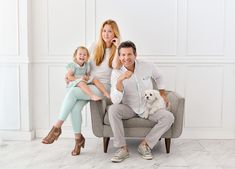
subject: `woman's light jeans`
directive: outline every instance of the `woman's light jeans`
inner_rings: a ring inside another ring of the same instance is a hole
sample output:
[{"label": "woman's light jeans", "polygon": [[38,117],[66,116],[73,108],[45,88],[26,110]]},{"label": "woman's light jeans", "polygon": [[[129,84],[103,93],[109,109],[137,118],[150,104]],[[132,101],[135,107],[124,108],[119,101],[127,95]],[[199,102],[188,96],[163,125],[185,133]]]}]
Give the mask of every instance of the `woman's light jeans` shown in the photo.
[{"label": "woman's light jeans", "polygon": [[[81,131],[82,117],[81,112],[83,108],[88,102],[90,99],[90,97],[78,87],[73,87],[69,89],[62,103],[61,109],[60,110],[60,114],[58,119],[64,121],[65,121],[70,113],[71,117],[72,125],[74,133],[81,133]],[[93,93],[102,98],[104,97],[103,95],[97,87],[93,85],[88,85]],[[110,91],[110,84],[103,84],[108,92]]]}]

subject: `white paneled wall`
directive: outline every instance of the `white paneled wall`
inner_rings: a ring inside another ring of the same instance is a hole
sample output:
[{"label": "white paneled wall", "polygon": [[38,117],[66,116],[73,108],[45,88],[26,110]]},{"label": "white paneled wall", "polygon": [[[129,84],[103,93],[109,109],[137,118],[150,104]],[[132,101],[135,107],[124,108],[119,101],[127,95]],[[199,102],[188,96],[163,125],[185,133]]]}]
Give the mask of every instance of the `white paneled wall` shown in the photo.
[{"label": "white paneled wall", "polygon": [[84,45],[85,41],[86,37],[85,38],[86,27],[85,22],[86,24],[85,5],[85,0],[73,0],[65,1],[67,0],[62,0],[58,2],[58,0],[49,0],[47,4],[47,10],[48,8],[47,14],[47,18],[48,36],[48,55],[56,57],[62,55],[70,55],[71,53],[78,44],[78,42],[83,43]]},{"label": "white paneled wall", "polygon": [[0,91],[1,95],[0,96],[0,128],[3,129],[13,129],[17,130],[20,129],[20,94],[19,73],[19,66],[17,65],[1,65],[0,70],[1,83],[0,84]]},{"label": "white paneled wall", "polygon": [[19,31],[18,33],[19,21],[18,17],[19,11],[19,7],[18,0],[5,1],[1,0],[0,3],[0,25],[5,25],[0,27],[0,51],[0,55],[3,56],[17,56],[19,52]]},{"label": "white paneled wall", "polygon": [[224,3],[225,0],[188,0],[187,3],[187,55],[196,55],[197,57],[206,55],[209,56],[224,55],[224,38],[225,40],[224,31],[225,23],[224,12],[225,8]]},{"label": "white paneled wall", "polygon": [[187,69],[186,82],[185,89],[186,107],[185,112],[189,112],[185,116],[185,127],[190,128],[201,128],[222,127],[222,115],[221,117],[222,109],[222,100],[223,78],[223,67],[219,66],[203,65],[189,65]]},{"label": "white paneled wall", "polygon": [[30,4],[28,0],[1,0],[0,3],[0,78],[1,76],[0,85],[0,137],[7,139],[12,139],[29,140],[34,138],[34,132],[32,124],[32,117],[31,104],[32,100],[31,93],[31,85],[32,81],[31,76],[30,51],[30,31],[29,27],[30,21],[29,15],[30,9]]},{"label": "white paneled wall", "polygon": [[[0,82],[0,123],[0,130],[9,133],[16,131],[36,131],[36,136],[41,137],[45,135],[57,118],[62,100],[66,92],[64,83],[65,65],[72,60],[72,54],[75,48],[80,45],[90,46],[97,38],[100,27],[103,21],[110,18],[116,20],[119,26],[123,40],[132,40],[137,46],[138,58],[155,64],[160,67],[165,76],[166,89],[176,91],[186,99],[184,123],[182,138],[235,138],[235,107],[233,102],[235,98],[235,46],[235,0],[149,0],[145,1],[125,0],[59,0],[47,0],[33,1],[28,5],[30,0],[16,1],[2,0],[0,6],[0,21],[1,25],[0,30],[0,74],[5,80]],[[86,136],[93,137],[90,120],[89,105],[83,111],[83,131]],[[68,119],[63,128],[63,137],[73,137],[70,120]],[[32,19],[26,17],[30,11]],[[3,77],[6,72],[10,75]],[[32,45],[28,40],[32,39]],[[10,81],[9,85],[4,81]],[[11,7],[11,12],[7,10]],[[10,109],[8,105],[13,105]]]},{"label": "white paneled wall", "polygon": [[151,55],[155,56],[160,55],[176,55],[177,37],[177,0],[160,0],[156,1],[152,0],[147,1],[149,2],[143,1],[127,0],[129,1],[121,0],[117,1],[113,0],[108,1],[98,0],[96,2],[96,13],[95,18],[97,25],[101,23],[108,18],[112,18],[116,20],[119,24],[123,40],[130,39],[138,46],[138,53],[141,55]]}]

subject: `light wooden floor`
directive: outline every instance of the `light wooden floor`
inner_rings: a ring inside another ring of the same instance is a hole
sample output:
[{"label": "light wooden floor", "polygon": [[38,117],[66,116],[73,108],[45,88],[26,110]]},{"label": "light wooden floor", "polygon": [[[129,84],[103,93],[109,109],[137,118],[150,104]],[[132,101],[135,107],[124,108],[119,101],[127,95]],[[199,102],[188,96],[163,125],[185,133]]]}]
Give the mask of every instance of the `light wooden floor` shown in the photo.
[{"label": "light wooden floor", "polygon": [[137,148],[140,140],[128,140],[127,143],[129,147],[130,157],[121,163],[112,163],[110,160],[116,150],[112,145],[112,139],[110,142],[108,153],[103,153],[103,146],[102,139],[96,138],[98,139],[86,139],[85,149],[82,149],[82,153],[78,156],[74,157],[70,155],[72,149],[74,144],[74,139],[60,139],[51,145],[47,145],[41,144],[41,140],[37,139],[32,141],[4,141],[5,145],[0,146],[0,169],[235,169],[235,140],[190,140],[174,139],[172,142],[170,154],[166,154],[163,139],[153,150],[154,159],[149,161],[142,159],[138,153]]}]

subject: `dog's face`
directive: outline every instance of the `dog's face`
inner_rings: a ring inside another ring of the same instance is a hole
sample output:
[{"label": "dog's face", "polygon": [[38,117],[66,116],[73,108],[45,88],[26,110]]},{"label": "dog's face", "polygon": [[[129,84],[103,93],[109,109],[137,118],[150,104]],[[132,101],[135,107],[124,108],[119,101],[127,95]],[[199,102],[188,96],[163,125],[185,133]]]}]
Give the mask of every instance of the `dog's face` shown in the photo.
[{"label": "dog's face", "polygon": [[145,96],[144,96],[146,101],[148,102],[152,102],[161,98],[161,96],[158,90],[146,90],[145,92]]}]

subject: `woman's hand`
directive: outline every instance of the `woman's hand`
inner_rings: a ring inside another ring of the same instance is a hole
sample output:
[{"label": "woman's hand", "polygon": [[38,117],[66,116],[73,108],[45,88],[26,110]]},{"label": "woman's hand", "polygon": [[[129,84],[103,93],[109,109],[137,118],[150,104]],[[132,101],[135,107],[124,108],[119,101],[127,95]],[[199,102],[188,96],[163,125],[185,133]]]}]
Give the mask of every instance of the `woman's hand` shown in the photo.
[{"label": "woman's hand", "polygon": [[119,46],[120,42],[118,38],[114,38],[113,37],[112,42],[117,48]]}]

